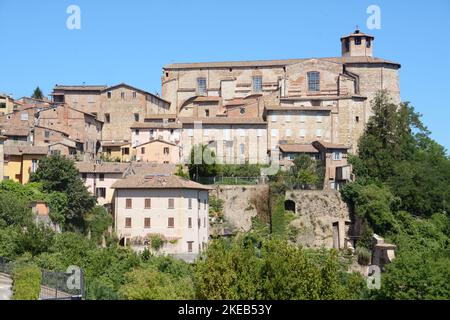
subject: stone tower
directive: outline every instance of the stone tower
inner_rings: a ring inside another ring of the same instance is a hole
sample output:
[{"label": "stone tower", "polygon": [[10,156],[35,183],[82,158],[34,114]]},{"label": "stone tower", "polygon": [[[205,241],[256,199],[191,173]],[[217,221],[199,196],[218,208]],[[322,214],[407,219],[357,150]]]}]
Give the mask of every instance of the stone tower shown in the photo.
[{"label": "stone tower", "polygon": [[359,56],[373,57],[373,43],[374,37],[360,32],[358,28],[353,33],[347,36],[341,38],[342,56]]}]

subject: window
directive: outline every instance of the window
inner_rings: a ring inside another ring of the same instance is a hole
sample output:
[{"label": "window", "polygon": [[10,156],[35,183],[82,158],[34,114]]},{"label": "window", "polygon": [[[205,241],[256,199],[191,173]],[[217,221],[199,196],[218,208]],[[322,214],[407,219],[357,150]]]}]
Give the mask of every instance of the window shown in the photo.
[{"label": "window", "polygon": [[6,104],[7,103],[4,102],[0,103],[0,108],[6,108]]},{"label": "window", "polygon": [[277,115],[272,115],[271,117],[271,121],[274,122],[278,121],[277,120]]},{"label": "window", "polygon": [[197,90],[199,95],[205,95],[207,92],[206,82],[206,78],[198,78],[197,81]]},{"label": "window", "polygon": [[355,120],[358,124],[359,120],[359,116],[356,116],[355,119]]},{"label": "window", "polygon": [[121,92],[121,99],[124,100],[125,98],[125,92]]},{"label": "window", "polygon": [[139,129],[136,129],[135,131],[135,135],[139,135]]},{"label": "window", "polygon": [[246,135],[246,130],[241,128],[240,130],[239,128],[240,135],[241,137],[245,137]]},{"label": "window", "polygon": [[87,173],[82,173],[82,179],[85,180],[87,179]]},{"label": "window", "polygon": [[318,128],[317,130],[316,128],[316,137],[321,137],[322,135],[322,129]]},{"label": "window", "polygon": [[107,93],[107,98],[110,99],[111,99],[112,95],[112,93],[113,92],[109,91]]},{"label": "window", "polygon": [[188,248],[188,252],[191,252],[189,253],[193,252],[193,241],[189,241],[187,242]]},{"label": "window", "polygon": [[192,228],[192,219],[190,216],[188,219],[188,228]]},{"label": "window", "polygon": [[99,175],[99,179],[100,181],[104,181],[104,173],[100,173]]},{"label": "window", "polygon": [[132,200],[131,198],[127,198],[126,201],[126,209],[131,209],[132,207]]},{"label": "window", "polygon": [[110,123],[110,114],[109,113],[105,113],[104,117],[105,115],[105,121],[106,123]]},{"label": "window", "polygon": [[271,129],[271,136],[273,137],[277,137],[278,135],[278,129]]},{"label": "window", "polygon": [[27,121],[28,119],[28,113],[21,113],[21,120],[23,121]]},{"label": "window", "polygon": [[139,122],[139,115],[140,114],[136,113],[135,112],[134,117],[135,122]]},{"label": "window", "polygon": [[151,207],[151,200],[150,198],[146,198],[145,201],[145,209],[150,209]]},{"label": "window", "polygon": [[129,155],[129,148],[123,148],[122,151],[122,155]]},{"label": "window", "polygon": [[241,107],[240,109],[240,113],[241,115],[245,114],[245,110],[246,111],[244,107]]},{"label": "window", "polygon": [[205,116],[208,117],[209,117],[210,114],[209,109],[205,109]]},{"label": "window", "polygon": [[308,81],[308,90],[311,91],[320,91],[320,74],[321,73],[313,71],[315,72],[309,72],[307,73]]},{"label": "window", "polygon": [[145,147],[141,147],[141,154],[145,154]]},{"label": "window", "polygon": [[306,134],[305,130],[306,132],[306,130],[302,128],[301,130],[300,128],[300,134],[299,134],[301,138],[304,138]]},{"label": "window", "polygon": [[245,145],[244,144],[240,144],[240,154],[243,155],[245,154]]},{"label": "window", "polygon": [[98,187],[100,188],[96,188],[96,197],[99,198],[105,198],[106,196],[106,188],[104,187]]},{"label": "window", "polygon": [[348,37],[346,40],[345,38],[345,52],[348,52],[350,47],[350,42]]},{"label": "window", "polygon": [[355,40],[355,45],[361,45],[361,38],[360,37],[356,37]]},{"label": "window", "polygon": [[291,137],[292,135],[292,130],[289,128],[287,128],[285,132],[285,134],[287,137]]},{"label": "window", "polygon": [[208,135],[208,129],[203,129],[203,136],[207,137]]},{"label": "window", "polygon": [[231,140],[231,130],[229,129],[224,129],[223,132],[224,136],[224,140],[227,141]]},{"label": "window", "polygon": [[174,200],[173,198],[169,198],[168,201],[168,209],[174,209]]},{"label": "window", "polygon": [[174,219],[173,217],[169,217],[168,220],[168,228],[174,228]]},{"label": "window", "polygon": [[188,209],[192,209],[192,198],[189,198],[188,201]]},{"label": "window", "polygon": [[366,48],[370,48],[371,46],[371,39],[370,38],[366,38]]},{"label": "window", "polygon": [[138,94],[134,91],[132,94],[132,98],[135,99],[137,95]]},{"label": "window", "polygon": [[50,136],[50,131],[46,130],[45,130],[44,134],[45,138],[49,138]]},{"label": "window", "polygon": [[189,137],[193,137],[193,129],[188,129],[187,132]]},{"label": "window", "polygon": [[334,151],[332,154],[332,159],[335,160],[341,160],[342,158],[342,153],[339,151]]},{"label": "window", "polygon": [[262,90],[262,76],[253,76],[252,78],[253,88],[253,92],[261,92]]},{"label": "window", "polygon": [[169,155],[170,150],[169,147],[164,147],[163,153],[165,154],[163,155]]},{"label": "window", "polygon": [[287,122],[291,122],[291,115],[286,115],[285,118],[286,123]]},{"label": "window", "polygon": [[144,228],[150,228],[151,226],[151,218],[144,218]]},{"label": "window", "polygon": [[132,226],[132,219],[128,217],[126,218],[125,219],[125,228],[131,228]]},{"label": "window", "polygon": [[197,199],[198,205],[198,209],[200,209],[200,205],[201,205],[200,199]]},{"label": "window", "polygon": [[31,169],[33,173],[36,172],[38,164],[38,160],[36,159],[32,159],[32,167]]}]

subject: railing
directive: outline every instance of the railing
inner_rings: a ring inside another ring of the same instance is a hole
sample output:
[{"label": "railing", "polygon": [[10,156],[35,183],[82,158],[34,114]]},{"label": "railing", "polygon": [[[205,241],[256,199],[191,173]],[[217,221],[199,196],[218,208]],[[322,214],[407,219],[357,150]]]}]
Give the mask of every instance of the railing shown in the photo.
[{"label": "railing", "polygon": [[[54,271],[50,271],[41,269],[41,287],[39,297],[40,300],[74,300],[83,299],[85,295],[84,288],[84,276],[82,270],[80,270],[79,274],[74,274]],[[14,262],[0,256],[0,273],[8,274],[12,276],[14,268]]]},{"label": "railing", "polygon": [[215,176],[213,177],[199,177],[196,181],[202,184],[209,185],[254,185],[263,184],[267,183],[267,178],[259,177],[228,177],[220,176],[222,177]]}]

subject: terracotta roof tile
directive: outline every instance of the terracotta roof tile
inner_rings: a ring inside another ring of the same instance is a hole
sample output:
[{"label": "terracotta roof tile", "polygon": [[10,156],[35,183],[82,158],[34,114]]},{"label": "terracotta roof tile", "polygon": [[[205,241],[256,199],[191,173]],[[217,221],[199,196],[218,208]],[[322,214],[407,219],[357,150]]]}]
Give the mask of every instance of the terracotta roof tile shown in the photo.
[{"label": "terracotta roof tile", "polygon": [[7,155],[21,155],[25,154],[40,155],[47,155],[48,151],[48,147],[44,146],[19,145],[16,145],[12,146],[4,146],[4,154]]},{"label": "terracotta roof tile", "polygon": [[184,178],[174,175],[133,175],[123,179],[119,180],[115,182],[112,186],[112,188],[119,189],[191,189],[208,190],[212,188]]}]

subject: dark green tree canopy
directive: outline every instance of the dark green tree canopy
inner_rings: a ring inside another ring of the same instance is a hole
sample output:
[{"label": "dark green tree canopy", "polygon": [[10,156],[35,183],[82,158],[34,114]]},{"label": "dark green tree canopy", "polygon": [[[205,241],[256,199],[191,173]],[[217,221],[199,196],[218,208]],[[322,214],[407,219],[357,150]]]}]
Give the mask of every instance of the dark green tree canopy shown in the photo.
[{"label": "dark green tree canopy", "polygon": [[32,96],[31,96],[32,98],[41,100],[45,97],[44,96],[39,86],[37,86],[33,92]]}]

